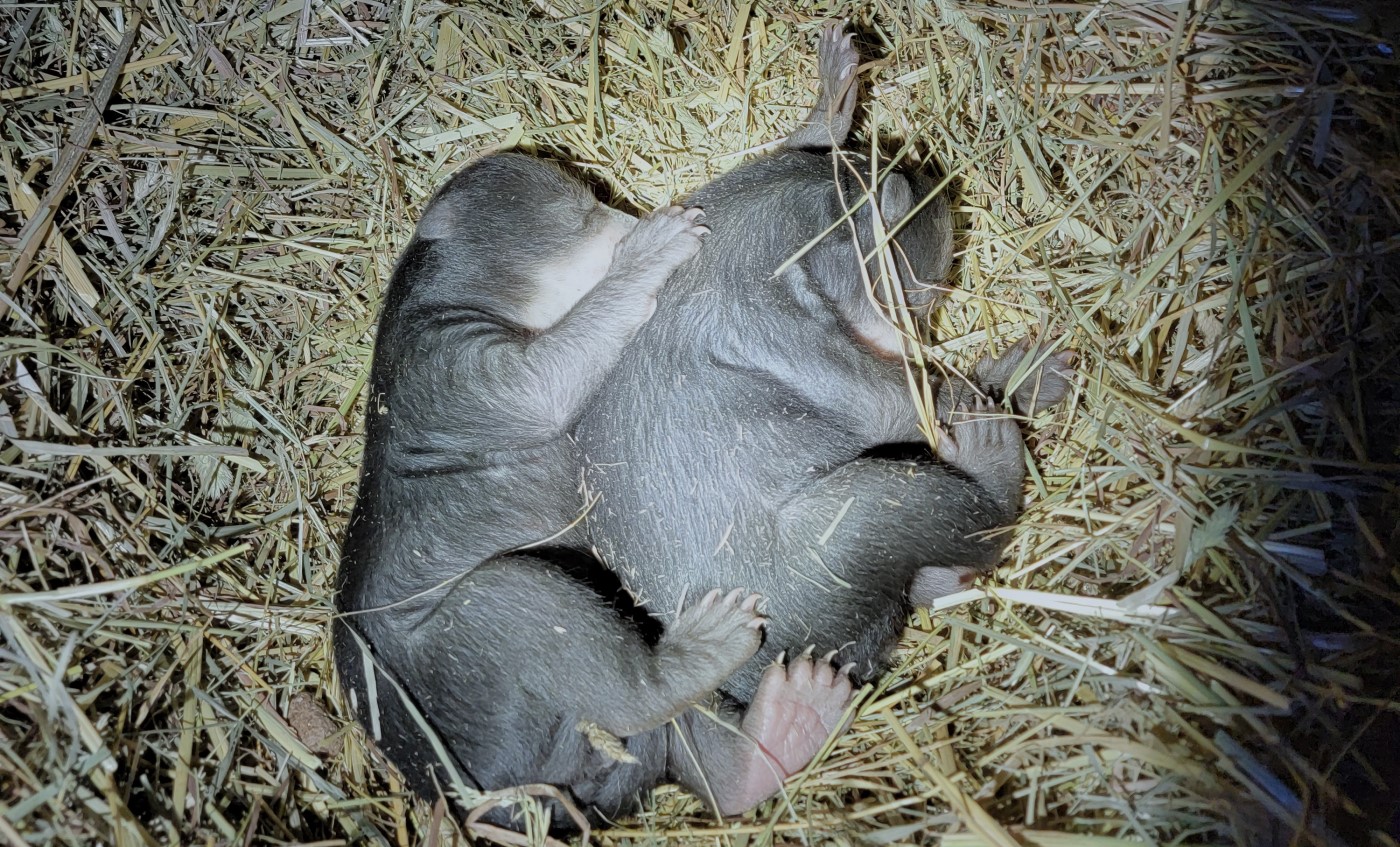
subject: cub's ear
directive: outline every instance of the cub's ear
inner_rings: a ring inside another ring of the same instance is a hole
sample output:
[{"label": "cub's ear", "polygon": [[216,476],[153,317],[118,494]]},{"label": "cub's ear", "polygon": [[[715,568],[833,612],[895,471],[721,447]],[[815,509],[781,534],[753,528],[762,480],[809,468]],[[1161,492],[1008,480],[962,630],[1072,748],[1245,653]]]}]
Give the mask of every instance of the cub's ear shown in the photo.
[{"label": "cub's ear", "polygon": [[779,274],[778,278],[791,295],[795,303],[808,315],[819,315],[827,312],[829,308],[823,292],[818,290],[804,266],[805,258],[793,263]]},{"label": "cub's ear", "polygon": [[440,194],[430,205],[420,220],[415,230],[416,239],[433,241],[450,238],[455,234],[457,219],[456,210],[450,202],[443,202]]},{"label": "cub's ear", "polygon": [[909,182],[902,174],[891,173],[881,183],[879,193],[880,213],[887,229],[902,220],[913,206],[913,196]]},{"label": "cub's ear", "polygon": [[[782,272],[779,277],[791,293],[795,303],[808,314],[822,321],[833,321],[847,337],[878,357],[899,362],[903,354],[899,331],[873,302],[861,270],[859,253],[847,232],[833,231],[800,260]],[[868,228],[870,210],[861,227]]]},{"label": "cub's ear", "polygon": [[[908,191],[908,206],[899,217],[892,219],[883,207],[887,226],[898,229],[895,238],[904,285],[905,294],[909,306],[920,309],[933,307],[942,299],[937,288],[948,278],[953,258],[953,236],[951,211],[945,192],[933,193],[939,185],[929,177],[916,173],[901,177],[903,191]],[[912,211],[913,207],[919,207],[917,212]]]}]

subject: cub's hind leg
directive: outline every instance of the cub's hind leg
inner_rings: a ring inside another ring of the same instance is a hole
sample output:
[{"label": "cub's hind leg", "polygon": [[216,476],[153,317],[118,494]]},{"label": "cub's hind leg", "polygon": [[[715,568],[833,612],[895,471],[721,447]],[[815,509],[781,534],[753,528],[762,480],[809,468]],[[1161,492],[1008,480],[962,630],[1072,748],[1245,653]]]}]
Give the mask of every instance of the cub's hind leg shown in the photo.
[{"label": "cub's hind leg", "polygon": [[[379,744],[413,784],[431,796],[448,785],[448,765],[455,766],[474,787],[489,790],[530,783],[549,783],[568,789],[581,804],[611,814],[631,808],[637,795],[653,787],[664,775],[664,742],[647,734],[709,695],[760,646],[762,618],[756,610],[758,598],[740,591],[714,592],[684,611],[654,643],[597,588],[592,576],[539,557],[516,555],[489,560],[455,582],[426,614],[412,619],[373,612],[345,617],[340,625],[360,632],[367,649],[359,649],[349,631],[340,632],[337,660],[366,727],[380,727]],[[373,714],[369,701],[366,660],[375,673]],[[435,746],[423,729],[425,723],[441,742]],[[610,751],[609,736],[626,754]]]}]

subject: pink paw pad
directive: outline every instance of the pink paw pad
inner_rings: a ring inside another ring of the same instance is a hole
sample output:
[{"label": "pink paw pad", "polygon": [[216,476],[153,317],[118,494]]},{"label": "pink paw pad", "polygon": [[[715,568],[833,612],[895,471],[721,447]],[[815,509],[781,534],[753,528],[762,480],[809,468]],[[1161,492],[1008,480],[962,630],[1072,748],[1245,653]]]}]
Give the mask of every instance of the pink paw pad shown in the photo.
[{"label": "pink paw pad", "polygon": [[830,736],[841,728],[845,711],[852,698],[853,687],[848,675],[849,666],[838,670],[830,663],[834,653],[813,661],[810,649],[786,664],[776,663],[766,670],[742,726],[786,777],[805,768]]}]

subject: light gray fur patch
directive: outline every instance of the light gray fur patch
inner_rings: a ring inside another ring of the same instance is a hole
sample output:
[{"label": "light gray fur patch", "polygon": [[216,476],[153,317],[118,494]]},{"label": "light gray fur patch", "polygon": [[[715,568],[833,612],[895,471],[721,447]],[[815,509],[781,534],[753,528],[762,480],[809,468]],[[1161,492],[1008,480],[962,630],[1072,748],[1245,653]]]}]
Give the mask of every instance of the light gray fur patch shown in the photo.
[{"label": "light gray fur patch", "polygon": [[535,330],[542,330],[552,326],[567,314],[609,271],[617,244],[635,227],[636,219],[615,210],[598,207],[609,214],[599,231],[582,242],[575,251],[538,267],[531,275],[536,286],[531,296],[522,306],[518,319],[521,324]]}]

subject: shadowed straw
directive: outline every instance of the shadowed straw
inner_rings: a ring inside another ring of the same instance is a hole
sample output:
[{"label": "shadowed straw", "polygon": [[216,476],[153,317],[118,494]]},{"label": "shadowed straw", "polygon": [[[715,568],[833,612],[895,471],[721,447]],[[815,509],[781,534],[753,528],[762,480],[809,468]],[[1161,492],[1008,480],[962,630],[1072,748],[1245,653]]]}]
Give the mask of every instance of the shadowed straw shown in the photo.
[{"label": "shadowed straw", "polygon": [[872,68],[854,145],[926,163],[949,178],[959,255],[925,355],[960,367],[1031,332],[1078,353],[1076,389],[1065,407],[1028,422],[1028,511],[996,576],[911,618],[891,673],[861,702],[857,723],[780,797],[739,821],[717,821],[678,788],[661,789],[640,817],[593,831],[591,842],[924,844],[1065,847],[1151,842],[1382,844],[1397,785],[1397,432],[1395,23],[1386,5],[1123,0],[814,4],[653,0],[382,4],[351,2],[212,3],[39,3],[0,8],[0,552],[0,843],[441,843],[457,837],[442,813],[412,798],[352,725],[331,673],[326,632],[338,544],[353,499],[374,314],[394,257],[435,185],[485,151],[519,148],[573,163],[617,206],[650,210],[782,138],[812,103],[816,33],[827,16],[852,15]]}]

